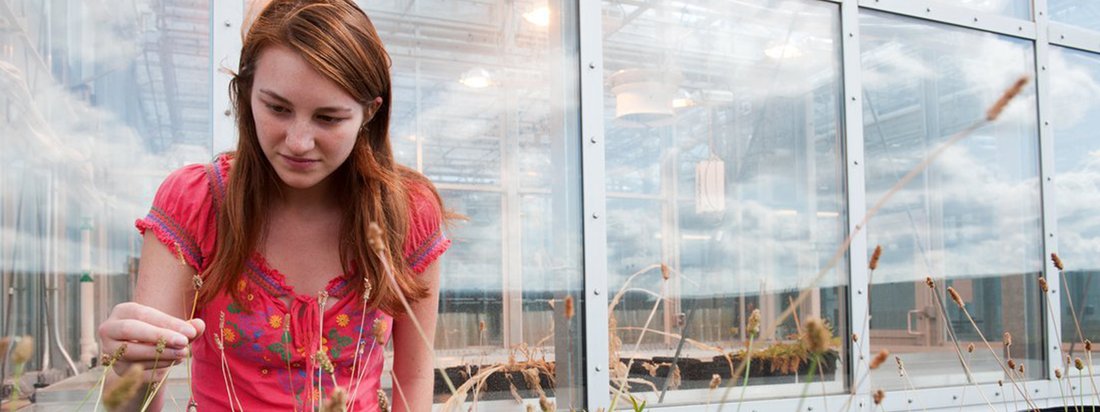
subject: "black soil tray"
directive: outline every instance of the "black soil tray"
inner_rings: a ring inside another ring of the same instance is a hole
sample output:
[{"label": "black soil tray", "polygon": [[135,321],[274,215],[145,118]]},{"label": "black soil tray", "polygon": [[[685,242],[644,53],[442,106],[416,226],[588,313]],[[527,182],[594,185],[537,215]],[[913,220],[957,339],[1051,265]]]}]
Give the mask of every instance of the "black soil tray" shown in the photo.
[{"label": "black soil tray", "polygon": [[[680,389],[695,389],[708,388],[713,375],[719,375],[724,385],[728,385],[731,371],[729,362],[721,355],[708,360],[689,358],[683,358],[676,360],[681,376]],[[481,400],[513,399],[510,388],[514,385],[521,398],[538,398],[537,390],[528,387],[521,372],[507,372],[501,371],[492,374],[486,379]],[[650,382],[659,390],[663,388],[673,359],[672,357],[634,358],[632,365],[627,357],[619,360],[624,364],[630,364],[630,376]],[[749,369],[749,382],[754,384],[796,383],[796,375],[785,371],[772,370],[772,365],[767,359],[752,358]],[[824,354],[814,380],[834,380],[839,356],[837,352],[830,350]],[[445,368],[446,373],[456,388],[478,373],[479,369],[490,365],[478,366],[470,365]],[[444,400],[451,395],[439,371],[436,369],[434,389],[437,400]],[[541,372],[540,384],[546,395],[552,397],[554,392],[551,377]],[[805,382],[809,377],[809,363],[803,363],[798,369],[799,381]],[[631,390],[637,392],[652,391],[652,387],[642,384],[631,384]],[[736,372],[743,360],[737,357],[731,359],[733,368]],[[645,366],[646,363],[659,365],[652,376]],[[737,376],[736,384],[741,385],[743,376]]]},{"label": "black soil tray", "polygon": [[[538,398],[538,393],[534,388],[529,388],[521,372],[517,371],[513,372],[498,371],[490,374],[483,384],[482,393],[480,399],[485,400],[514,399],[510,387],[514,385],[521,398]],[[476,376],[482,367],[489,367],[493,365],[478,366],[470,365],[468,369],[464,366],[444,368],[448,377],[456,388],[469,380],[472,376]],[[450,391],[438,368],[435,372],[434,393],[437,401],[444,400],[450,397]],[[554,397],[554,389],[551,377],[543,373],[539,373],[540,385],[547,397]],[[471,389],[471,394],[475,391]]]}]

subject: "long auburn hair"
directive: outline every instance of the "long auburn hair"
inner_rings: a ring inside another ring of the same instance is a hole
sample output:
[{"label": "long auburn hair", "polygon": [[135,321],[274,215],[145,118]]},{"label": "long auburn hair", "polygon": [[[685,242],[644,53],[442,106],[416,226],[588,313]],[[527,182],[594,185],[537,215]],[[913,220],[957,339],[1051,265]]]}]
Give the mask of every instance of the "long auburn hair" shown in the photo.
[{"label": "long auburn hair", "polygon": [[251,97],[257,60],[266,47],[279,44],[295,51],[315,69],[365,105],[379,95],[383,101],[372,118],[359,131],[350,156],[332,175],[343,210],[339,241],[341,263],[345,273],[354,274],[349,280],[349,293],[360,295],[367,280],[373,289],[368,304],[369,310],[380,308],[390,314],[402,314],[403,308],[395,290],[385,276],[382,263],[369,245],[368,228],[373,221],[382,228],[386,247],[385,254],[402,294],[411,301],[427,296],[427,289],[414,278],[403,254],[403,246],[410,223],[407,189],[415,186],[428,188],[442,211],[439,194],[424,176],[394,161],[388,133],[391,110],[390,59],[371,21],[351,0],[275,0],[268,4],[252,22],[242,45],[239,69],[230,83],[230,94],[235,106],[239,139],[224,201],[219,207],[215,255],[205,274],[204,287],[200,290],[199,301],[208,302],[223,291],[229,291],[237,302],[243,301],[236,286],[263,232],[267,205],[272,196],[278,196],[281,181],[264,155],[258,140],[251,104]]}]

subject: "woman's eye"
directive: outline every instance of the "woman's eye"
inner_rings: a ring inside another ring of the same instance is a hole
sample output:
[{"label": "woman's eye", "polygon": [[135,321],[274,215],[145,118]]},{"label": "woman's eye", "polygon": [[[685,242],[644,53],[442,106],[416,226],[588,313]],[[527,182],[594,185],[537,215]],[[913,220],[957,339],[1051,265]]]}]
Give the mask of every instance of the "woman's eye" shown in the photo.
[{"label": "woman's eye", "polygon": [[273,112],[280,114],[284,114],[290,112],[288,111],[290,110],[283,106],[275,105],[270,105],[270,104],[266,106]]},{"label": "woman's eye", "polygon": [[336,124],[344,120],[344,118],[341,118],[323,115],[318,115],[317,119],[324,123]]}]

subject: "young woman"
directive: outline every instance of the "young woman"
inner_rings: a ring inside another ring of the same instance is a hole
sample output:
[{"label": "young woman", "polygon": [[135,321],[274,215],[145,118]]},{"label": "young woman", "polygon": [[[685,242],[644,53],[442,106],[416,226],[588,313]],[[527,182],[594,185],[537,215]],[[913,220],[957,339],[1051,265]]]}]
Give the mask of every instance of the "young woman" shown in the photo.
[{"label": "young woman", "polygon": [[[239,141],[237,151],[220,155],[212,164],[188,166],[171,174],[158,190],[150,214],[136,223],[145,238],[134,301],[118,305],[99,329],[105,353],[114,353],[124,342],[127,348],[113,368],[120,373],[134,364],[161,369],[192,354],[192,404],[199,410],[306,410],[320,406],[337,387],[347,390],[352,410],[376,411],[386,341],[392,332],[394,355],[394,410],[429,410],[433,391],[433,355],[412,324],[415,317],[432,342],[438,302],[438,258],[450,245],[442,231],[442,206],[434,187],[421,175],[394,162],[388,135],[391,101],[390,60],[369,18],[350,0],[275,0],[265,7],[247,31],[231,93],[236,106]],[[380,225],[382,245],[371,245],[370,224]],[[412,303],[408,314],[398,295]],[[163,340],[167,347],[158,355],[157,340]]]}]

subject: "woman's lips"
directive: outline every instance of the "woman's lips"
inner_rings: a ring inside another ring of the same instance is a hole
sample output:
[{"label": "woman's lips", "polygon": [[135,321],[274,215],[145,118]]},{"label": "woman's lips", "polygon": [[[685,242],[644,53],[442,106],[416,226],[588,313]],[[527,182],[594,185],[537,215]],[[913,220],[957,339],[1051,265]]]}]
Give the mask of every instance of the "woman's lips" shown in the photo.
[{"label": "woman's lips", "polygon": [[300,170],[310,169],[314,164],[319,162],[319,160],[314,160],[283,155],[281,156],[288,165],[292,168]]}]

